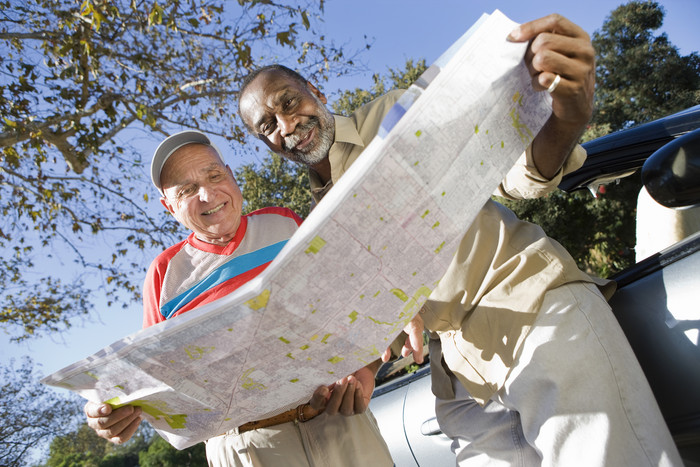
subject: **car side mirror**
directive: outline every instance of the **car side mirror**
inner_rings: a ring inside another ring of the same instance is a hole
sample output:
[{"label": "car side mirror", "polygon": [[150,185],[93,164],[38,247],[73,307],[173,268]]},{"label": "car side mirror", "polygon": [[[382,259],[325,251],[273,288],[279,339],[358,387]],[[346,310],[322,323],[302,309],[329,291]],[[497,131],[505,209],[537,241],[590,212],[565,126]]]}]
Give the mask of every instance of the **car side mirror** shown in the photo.
[{"label": "car side mirror", "polygon": [[699,128],[668,143],[653,153],[643,164],[641,174],[643,183],[652,198],[660,204],[669,208],[692,207],[700,204],[700,128]]}]

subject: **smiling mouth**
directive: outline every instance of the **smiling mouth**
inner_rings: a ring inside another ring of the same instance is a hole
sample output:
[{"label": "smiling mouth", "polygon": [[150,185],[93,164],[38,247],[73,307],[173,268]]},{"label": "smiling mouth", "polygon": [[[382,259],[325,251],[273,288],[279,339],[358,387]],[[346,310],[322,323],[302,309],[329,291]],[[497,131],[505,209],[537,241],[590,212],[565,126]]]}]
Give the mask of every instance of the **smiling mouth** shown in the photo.
[{"label": "smiling mouth", "polygon": [[309,132],[295,145],[294,150],[302,150],[310,144],[313,139],[314,128],[311,128]]},{"label": "smiling mouth", "polygon": [[210,215],[215,213],[219,211],[224,207],[226,203],[223,203],[208,211],[203,212],[203,215]]},{"label": "smiling mouth", "polygon": [[[311,117],[308,122],[298,127],[295,133],[286,139],[283,143],[283,148],[287,153],[302,152],[309,149],[309,148],[313,143],[316,132],[315,130],[319,127],[319,122],[317,118]],[[307,131],[309,131],[303,136],[296,136],[302,134]]]}]

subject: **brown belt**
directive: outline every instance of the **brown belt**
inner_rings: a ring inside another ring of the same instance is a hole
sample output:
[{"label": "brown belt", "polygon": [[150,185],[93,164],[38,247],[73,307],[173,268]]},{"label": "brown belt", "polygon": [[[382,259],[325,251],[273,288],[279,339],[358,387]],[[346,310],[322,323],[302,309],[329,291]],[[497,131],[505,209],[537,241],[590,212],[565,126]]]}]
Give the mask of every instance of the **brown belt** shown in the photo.
[{"label": "brown belt", "polygon": [[238,427],[238,434],[256,429],[269,427],[289,422],[305,422],[311,420],[322,412],[314,409],[308,403],[300,405],[297,407],[268,418],[246,423]]}]

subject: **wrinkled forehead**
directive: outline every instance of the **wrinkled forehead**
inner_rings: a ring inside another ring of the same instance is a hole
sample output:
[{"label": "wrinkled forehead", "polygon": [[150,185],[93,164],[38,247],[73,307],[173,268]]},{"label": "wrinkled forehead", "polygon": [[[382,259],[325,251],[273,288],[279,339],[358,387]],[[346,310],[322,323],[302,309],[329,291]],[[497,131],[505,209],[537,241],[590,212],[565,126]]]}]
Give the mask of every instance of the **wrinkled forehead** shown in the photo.
[{"label": "wrinkled forehead", "polygon": [[250,82],[243,93],[240,98],[240,104],[242,116],[247,123],[255,122],[256,117],[272,110],[287,96],[302,94],[310,94],[306,84],[292,78],[278,71],[270,70],[261,73]]},{"label": "wrinkled forehead", "polygon": [[185,169],[192,171],[206,171],[218,167],[225,167],[225,163],[221,159],[216,149],[208,145],[197,143],[190,143],[179,148],[171,155],[165,163],[161,172],[161,182],[168,180],[177,175]]}]

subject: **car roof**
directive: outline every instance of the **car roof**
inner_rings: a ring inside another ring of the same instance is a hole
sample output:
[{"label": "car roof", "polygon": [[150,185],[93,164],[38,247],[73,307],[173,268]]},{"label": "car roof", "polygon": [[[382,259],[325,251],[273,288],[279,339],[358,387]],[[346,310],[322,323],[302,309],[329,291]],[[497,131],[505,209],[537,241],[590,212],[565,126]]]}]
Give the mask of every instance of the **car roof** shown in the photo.
[{"label": "car roof", "polygon": [[698,105],[660,119],[628,129],[618,131],[582,144],[588,155],[587,160],[581,168],[565,176],[559,186],[563,191],[570,192],[587,188],[591,185],[595,187],[632,174],[643,165],[644,161],[657,150],[674,139],[700,127],[700,105]]}]

